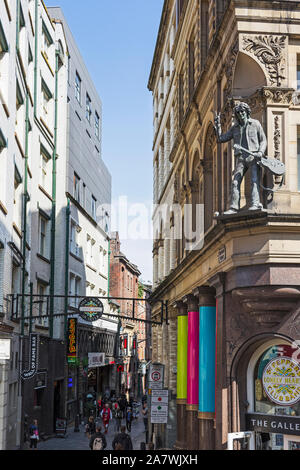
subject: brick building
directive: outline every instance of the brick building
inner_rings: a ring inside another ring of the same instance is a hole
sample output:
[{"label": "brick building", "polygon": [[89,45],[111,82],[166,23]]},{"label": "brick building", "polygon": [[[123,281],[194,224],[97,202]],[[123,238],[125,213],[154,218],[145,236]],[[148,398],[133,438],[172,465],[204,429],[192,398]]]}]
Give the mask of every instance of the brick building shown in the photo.
[{"label": "brick building", "polygon": [[123,359],[124,367],[124,371],[121,377],[121,381],[118,388],[129,395],[129,396],[135,392],[135,377],[137,373],[137,363],[136,348],[133,348],[133,343],[136,339],[138,323],[132,320],[133,314],[137,317],[139,309],[138,294],[139,288],[139,284],[138,280],[141,273],[136,265],[130,262],[126,256],[120,251],[120,241],[118,232],[112,232],[110,246],[111,253],[110,258],[110,286],[109,295],[111,299],[117,298],[116,300],[119,305],[119,313],[123,316],[128,317],[128,319],[122,319],[120,327],[120,352]]}]

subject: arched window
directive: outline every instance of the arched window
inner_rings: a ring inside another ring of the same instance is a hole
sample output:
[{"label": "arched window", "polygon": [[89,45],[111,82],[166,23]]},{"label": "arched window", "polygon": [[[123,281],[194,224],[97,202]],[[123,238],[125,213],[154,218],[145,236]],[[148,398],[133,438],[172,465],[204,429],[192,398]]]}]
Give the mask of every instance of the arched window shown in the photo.
[{"label": "arched window", "polygon": [[211,123],[207,132],[204,148],[204,154],[203,158],[204,170],[203,180],[204,184],[204,228],[205,232],[210,228],[213,222],[213,216],[215,208],[214,198],[216,194],[216,188],[214,170],[214,152],[216,145],[216,139],[214,129]]}]

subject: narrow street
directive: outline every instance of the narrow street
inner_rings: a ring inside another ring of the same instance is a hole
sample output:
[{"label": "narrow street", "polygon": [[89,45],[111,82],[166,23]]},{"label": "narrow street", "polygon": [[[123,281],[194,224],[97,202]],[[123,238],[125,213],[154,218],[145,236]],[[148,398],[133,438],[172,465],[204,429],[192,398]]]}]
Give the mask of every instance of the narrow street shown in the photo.
[{"label": "narrow street", "polygon": [[[73,450],[90,450],[89,445],[89,440],[85,434],[85,426],[80,424],[80,432],[74,432],[74,427],[69,427],[65,438],[59,437],[55,437],[38,443],[38,450],[64,450],[68,451]],[[140,450],[140,443],[145,441],[145,436],[143,418],[140,416],[137,420],[133,421],[130,435],[132,440],[134,450]],[[114,430],[114,421],[112,420],[110,424],[108,433],[106,436],[107,442],[107,446],[106,450],[112,450],[112,442],[116,433]],[[122,420],[122,424],[125,425],[125,420]]]}]

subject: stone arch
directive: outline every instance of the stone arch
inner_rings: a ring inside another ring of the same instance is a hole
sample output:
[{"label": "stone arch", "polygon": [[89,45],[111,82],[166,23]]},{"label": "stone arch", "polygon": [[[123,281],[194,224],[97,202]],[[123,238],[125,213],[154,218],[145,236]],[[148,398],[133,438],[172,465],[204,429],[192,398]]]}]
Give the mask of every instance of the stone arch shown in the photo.
[{"label": "stone arch", "polygon": [[240,345],[233,358],[231,363],[230,370],[231,398],[231,407],[236,410],[235,419],[231,424],[231,428],[228,432],[235,432],[243,428],[246,424],[245,420],[246,412],[252,412],[248,410],[249,402],[249,393],[248,372],[251,364],[250,363],[257,352],[257,351],[265,349],[273,343],[293,344],[293,339],[287,335],[281,334],[263,333],[248,338],[244,343]]},{"label": "stone arch", "polygon": [[263,70],[258,63],[252,58],[248,55],[242,52],[239,52],[237,58],[235,66],[232,88],[232,93],[234,98],[241,98],[245,99],[252,95],[259,89],[267,85],[267,79],[265,74]]}]

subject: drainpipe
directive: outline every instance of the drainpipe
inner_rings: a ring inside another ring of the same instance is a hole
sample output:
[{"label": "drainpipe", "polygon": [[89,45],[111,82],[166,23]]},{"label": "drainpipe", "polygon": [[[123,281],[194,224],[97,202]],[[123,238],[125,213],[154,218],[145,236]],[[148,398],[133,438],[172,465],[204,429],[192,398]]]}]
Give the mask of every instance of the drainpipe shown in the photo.
[{"label": "drainpipe", "polygon": [[22,231],[23,235],[22,240],[23,240],[22,253],[23,257],[22,264],[22,291],[21,314],[21,331],[19,341],[19,354],[20,358],[19,367],[18,394],[18,406],[17,429],[17,444],[21,449],[23,448],[24,422],[24,395],[23,382],[21,378],[21,374],[23,366],[23,355],[24,333],[25,305],[25,300],[24,293],[25,295],[26,265],[26,250],[27,228],[27,204],[29,199],[28,196],[28,144],[29,122],[29,103],[28,90],[26,93],[26,107],[25,130],[25,145],[24,182],[23,205],[23,226]]},{"label": "drainpipe", "polygon": [[23,204],[23,240],[22,253],[23,257],[22,266],[22,298],[21,313],[22,317],[21,322],[21,335],[24,336],[24,328],[25,306],[25,296],[24,298],[25,290],[26,268],[26,252],[27,230],[27,214],[28,192],[28,144],[29,122],[29,113],[28,106],[29,108],[28,100],[28,91],[26,94],[26,109],[25,132],[25,153],[24,176],[24,181]]},{"label": "drainpipe", "polygon": [[16,49],[18,53],[19,51],[19,41],[20,23],[20,0],[17,0],[17,2],[16,9],[17,7],[16,16]]},{"label": "drainpipe", "polygon": [[[67,201],[66,216],[66,230],[65,251],[65,293],[64,312],[66,315],[68,308],[68,302],[69,280],[69,240],[70,218],[70,213],[71,215],[70,206],[70,200],[68,197]],[[67,316],[65,316],[64,325],[64,329],[65,333],[64,335],[67,341]]]},{"label": "drainpipe", "polygon": [[37,112],[37,82],[38,62],[38,0],[35,0],[35,55],[34,76],[34,115],[36,118]]},{"label": "drainpipe", "polygon": [[56,58],[55,81],[55,112],[54,135],[54,147],[52,157],[52,201],[51,224],[51,252],[50,259],[51,263],[50,274],[50,337],[53,338],[53,325],[54,303],[54,296],[55,288],[54,290],[55,272],[55,243],[56,221],[56,177],[57,141],[57,133],[58,111],[58,63],[59,55],[57,50],[56,53]]}]

